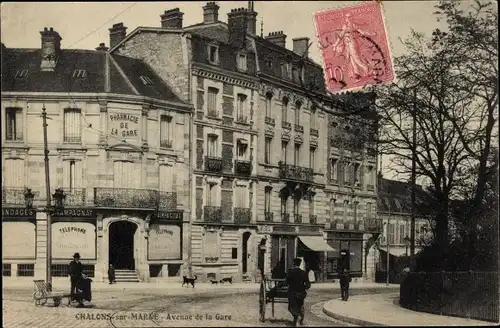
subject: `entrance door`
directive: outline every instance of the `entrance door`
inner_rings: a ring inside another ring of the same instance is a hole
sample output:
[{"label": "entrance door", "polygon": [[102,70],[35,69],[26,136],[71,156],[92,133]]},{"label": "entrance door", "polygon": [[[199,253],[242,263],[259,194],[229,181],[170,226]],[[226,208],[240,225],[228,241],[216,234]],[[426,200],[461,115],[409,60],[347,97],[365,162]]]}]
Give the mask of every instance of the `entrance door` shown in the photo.
[{"label": "entrance door", "polygon": [[259,242],[258,257],[258,269],[263,273],[264,273],[265,257],[266,247],[265,249],[266,243],[266,239],[262,239],[260,243]]},{"label": "entrance door", "polygon": [[134,235],[137,229],[137,225],[127,221],[119,221],[111,224],[109,230],[109,264],[113,264],[116,269],[123,269],[134,270],[135,268],[134,253]]},{"label": "entrance door", "polygon": [[242,273],[245,274],[247,273],[248,269],[248,243],[251,233],[249,232],[244,232],[242,238]]}]

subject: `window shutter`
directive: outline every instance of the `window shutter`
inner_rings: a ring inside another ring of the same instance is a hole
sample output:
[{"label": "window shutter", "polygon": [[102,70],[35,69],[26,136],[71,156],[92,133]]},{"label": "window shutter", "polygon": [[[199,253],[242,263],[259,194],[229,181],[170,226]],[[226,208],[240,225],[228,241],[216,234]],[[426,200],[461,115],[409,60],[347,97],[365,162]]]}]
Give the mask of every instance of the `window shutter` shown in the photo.
[{"label": "window shutter", "polygon": [[15,139],[18,140],[22,140],[23,138],[23,113],[21,109],[17,109],[15,113]]}]

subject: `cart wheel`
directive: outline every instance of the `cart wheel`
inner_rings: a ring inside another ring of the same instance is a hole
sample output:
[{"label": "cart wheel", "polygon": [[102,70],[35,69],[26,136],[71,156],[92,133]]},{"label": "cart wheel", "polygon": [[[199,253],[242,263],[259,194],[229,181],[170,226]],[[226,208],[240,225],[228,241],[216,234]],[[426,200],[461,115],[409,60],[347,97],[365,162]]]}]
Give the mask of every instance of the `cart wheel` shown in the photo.
[{"label": "cart wheel", "polygon": [[259,307],[260,321],[263,322],[265,321],[266,300],[266,292],[264,284],[264,282],[261,283],[259,302]]},{"label": "cart wheel", "polygon": [[39,291],[35,292],[34,291],[33,297],[35,301],[35,305],[38,306],[42,306],[46,304],[47,300],[46,298],[43,298],[42,293]]}]

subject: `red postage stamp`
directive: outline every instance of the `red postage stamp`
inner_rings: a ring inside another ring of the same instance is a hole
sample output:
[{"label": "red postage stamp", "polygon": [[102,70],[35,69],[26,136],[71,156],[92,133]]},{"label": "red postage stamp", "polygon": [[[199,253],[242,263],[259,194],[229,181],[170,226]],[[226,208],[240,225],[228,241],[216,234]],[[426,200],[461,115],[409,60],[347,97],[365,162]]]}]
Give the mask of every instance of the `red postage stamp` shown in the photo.
[{"label": "red postage stamp", "polygon": [[359,88],[367,85],[393,81],[394,77],[393,67],[389,49],[388,41],[383,19],[381,4],[375,1],[370,1],[359,5],[317,13],[315,17],[315,22],[320,50],[322,54],[327,88],[331,92],[345,91]]}]

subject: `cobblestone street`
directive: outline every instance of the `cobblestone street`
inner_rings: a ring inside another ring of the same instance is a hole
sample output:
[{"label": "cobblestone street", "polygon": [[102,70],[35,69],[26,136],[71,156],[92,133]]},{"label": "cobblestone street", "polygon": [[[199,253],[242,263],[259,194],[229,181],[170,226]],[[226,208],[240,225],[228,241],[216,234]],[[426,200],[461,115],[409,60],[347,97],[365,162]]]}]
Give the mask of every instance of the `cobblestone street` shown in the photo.
[{"label": "cobblestone street", "polygon": [[[3,316],[3,327],[16,327],[147,327],[206,326],[287,326],[291,324],[286,304],[276,304],[274,320],[271,316],[271,304],[267,305],[266,322],[262,323],[258,320],[258,293],[252,289],[199,290],[200,291],[187,288],[171,291],[159,289],[153,290],[110,290],[94,291],[92,306],[88,308],[50,307],[35,307],[31,297],[32,292],[28,289],[4,289]],[[338,291],[324,290],[311,290],[306,301],[306,326],[345,326],[345,324],[327,317],[322,312],[322,303],[338,295]],[[376,291],[370,290],[358,290],[353,293],[371,293]]]}]

